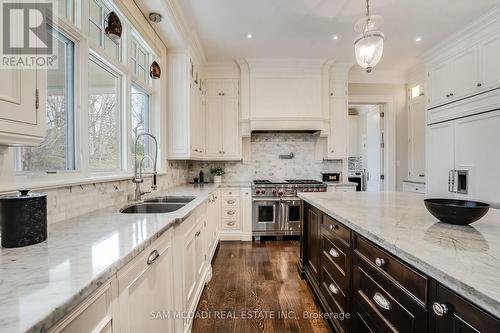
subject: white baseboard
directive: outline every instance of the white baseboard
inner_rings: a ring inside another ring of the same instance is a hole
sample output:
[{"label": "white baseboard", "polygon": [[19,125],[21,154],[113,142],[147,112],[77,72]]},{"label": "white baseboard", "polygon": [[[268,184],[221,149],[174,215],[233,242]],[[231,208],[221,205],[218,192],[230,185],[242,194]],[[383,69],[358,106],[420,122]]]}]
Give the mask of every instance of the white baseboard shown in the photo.
[{"label": "white baseboard", "polygon": [[252,241],[252,233],[237,231],[227,231],[223,232],[219,232],[219,240],[222,241]]}]

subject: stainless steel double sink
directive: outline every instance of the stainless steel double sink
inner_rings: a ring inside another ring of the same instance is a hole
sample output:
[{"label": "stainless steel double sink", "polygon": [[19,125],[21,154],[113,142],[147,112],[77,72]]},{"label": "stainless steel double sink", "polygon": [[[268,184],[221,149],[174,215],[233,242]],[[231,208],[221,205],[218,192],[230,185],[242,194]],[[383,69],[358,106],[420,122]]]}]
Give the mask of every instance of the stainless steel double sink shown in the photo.
[{"label": "stainless steel double sink", "polygon": [[164,196],[145,200],[144,202],[136,203],[127,206],[121,209],[120,212],[126,214],[155,214],[168,213],[176,211],[180,209],[190,202],[194,200],[196,197],[178,196]]}]

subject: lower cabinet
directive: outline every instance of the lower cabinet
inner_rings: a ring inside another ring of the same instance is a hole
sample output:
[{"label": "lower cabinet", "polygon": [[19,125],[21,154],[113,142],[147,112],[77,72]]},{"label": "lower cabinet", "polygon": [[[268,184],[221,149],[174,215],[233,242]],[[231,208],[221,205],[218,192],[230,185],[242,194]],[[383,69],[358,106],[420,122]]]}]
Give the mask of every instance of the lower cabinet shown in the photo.
[{"label": "lower cabinet", "polygon": [[170,229],[136,258],[117,273],[118,287],[118,295],[120,326],[119,332],[126,333],[142,332],[146,333],[165,332],[174,332],[174,321],[168,316],[173,309],[173,273],[172,268],[173,262],[172,235],[174,230]]},{"label": "lower cabinet", "polygon": [[252,204],[251,191],[250,187],[236,188],[228,188],[230,187],[220,189],[221,204],[220,233],[220,238],[223,240],[231,240],[252,241]]},{"label": "lower cabinet", "polygon": [[330,323],[336,332],[406,332],[410,333],[430,332],[440,333],[485,332],[489,333],[500,332],[500,321],[442,285],[407,264],[402,260],[354,232],[328,215],[305,202],[303,233],[301,239],[301,269],[321,304],[324,311],[330,313]]}]

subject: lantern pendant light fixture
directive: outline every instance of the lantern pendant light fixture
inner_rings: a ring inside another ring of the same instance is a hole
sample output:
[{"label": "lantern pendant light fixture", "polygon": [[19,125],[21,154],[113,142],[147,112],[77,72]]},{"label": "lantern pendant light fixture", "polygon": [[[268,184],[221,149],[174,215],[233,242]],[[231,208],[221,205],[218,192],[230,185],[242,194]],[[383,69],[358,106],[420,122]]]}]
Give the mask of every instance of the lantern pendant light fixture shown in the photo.
[{"label": "lantern pendant light fixture", "polygon": [[369,73],[371,73],[372,69],[378,64],[382,57],[384,42],[384,34],[380,31],[378,29],[384,21],[382,17],[377,15],[370,15],[369,0],[366,0],[366,16],[358,21],[355,26],[355,31],[361,33],[354,41],[356,59],[358,64],[365,69]]}]

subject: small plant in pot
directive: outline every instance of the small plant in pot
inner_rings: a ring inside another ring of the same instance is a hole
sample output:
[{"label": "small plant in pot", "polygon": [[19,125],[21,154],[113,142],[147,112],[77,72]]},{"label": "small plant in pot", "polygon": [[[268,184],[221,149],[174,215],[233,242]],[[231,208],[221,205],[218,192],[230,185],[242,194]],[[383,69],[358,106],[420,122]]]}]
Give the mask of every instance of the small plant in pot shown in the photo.
[{"label": "small plant in pot", "polygon": [[222,181],[222,176],[224,175],[225,171],[220,167],[211,167],[210,169],[210,173],[213,175],[214,183],[221,183]]}]

